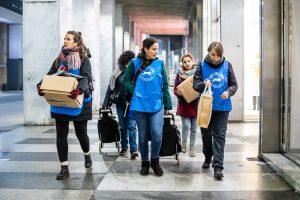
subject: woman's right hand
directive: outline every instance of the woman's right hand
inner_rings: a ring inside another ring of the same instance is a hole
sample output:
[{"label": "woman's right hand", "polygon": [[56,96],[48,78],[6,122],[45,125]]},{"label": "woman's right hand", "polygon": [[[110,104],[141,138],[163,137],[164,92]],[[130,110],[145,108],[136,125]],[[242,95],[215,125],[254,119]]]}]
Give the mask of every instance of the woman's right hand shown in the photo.
[{"label": "woman's right hand", "polygon": [[207,80],[204,80],[204,84],[207,86],[211,87],[212,84],[211,83],[209,79],[205,79]]}]

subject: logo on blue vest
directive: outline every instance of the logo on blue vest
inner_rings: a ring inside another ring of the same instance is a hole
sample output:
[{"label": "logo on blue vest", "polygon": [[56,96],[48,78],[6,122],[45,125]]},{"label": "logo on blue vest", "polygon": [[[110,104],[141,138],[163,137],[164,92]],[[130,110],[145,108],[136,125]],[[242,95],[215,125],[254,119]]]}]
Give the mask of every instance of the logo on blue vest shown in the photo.
[{"label": "logo on blue vest", "polygon": [[213,89],[214,88],[220,88],[224,85],[224,81],[225,79],[224,75],[218,72],[216,72],[212,73],[209,77],[210,81],[211,81]]},{"label": "logo on blue vest", "polygon": [[141,76],[140,76],[143,81],[152,81],[150,80],[154,79],[155,75],[155,70],[150,66],[146,68],[141,74]]}]

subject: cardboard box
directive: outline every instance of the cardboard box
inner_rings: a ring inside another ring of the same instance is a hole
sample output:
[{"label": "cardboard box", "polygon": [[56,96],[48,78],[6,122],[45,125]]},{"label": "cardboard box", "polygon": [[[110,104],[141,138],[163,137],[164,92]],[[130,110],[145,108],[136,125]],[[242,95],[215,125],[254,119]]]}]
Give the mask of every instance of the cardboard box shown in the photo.
[{"label": "cardboard box", "polygon": [[45,75],[42,82],[40,89],[42,89],[45,94],[44,96],[47,101],[50,105],[56,106],[73,108],[77,108],[81,107],[83,100],[83,94],[79,95],[76,99],[73,99],[69,97],[68,96],[72,90],[76,88],[78,84],[78,81],[73,77],[58,76],[52,75]]},{"label": "cardboard box", "polygon": [[186,102],[189,103],[196,99],[198,96],[199,98],[199,92],[195,91],[193,88],[193,76],[190,77],[185,80],[180,84],[177,87],[177,89],[179,89],[183,91],[183,95],[182,95]]}]

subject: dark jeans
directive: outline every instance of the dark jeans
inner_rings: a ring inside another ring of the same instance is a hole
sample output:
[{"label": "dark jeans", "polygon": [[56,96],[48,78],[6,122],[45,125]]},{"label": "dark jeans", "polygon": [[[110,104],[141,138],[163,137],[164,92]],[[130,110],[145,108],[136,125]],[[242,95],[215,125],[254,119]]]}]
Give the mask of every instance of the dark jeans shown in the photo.
[{"label": "dark jeans", "polygon": [[121,148],[124,149],[128,149],[128,136],[129,138],[130,153],[131,152],[137,151],[136,132],[136,120],[132,119],[127,116],[128,117],[124,117],[125,109],[122,105],[116,104],[117,111],[120,127],[121,125]]},{"label": "dark jeans", "polygon": [[223,169],[224,159],[225,138],[226,136],[227,125],[229,114],[229,112],[225,111],[213,111],[212,114],[211,118],[210,123],[207,129],[205,128],[201,128],[202,137],[203,145],[203,152],[206,158],[207,157],[212,157],[213,155],[213,160],[212,167],[216,168],[220,168]]},{"label": "dark jeans", "polygon": [[162,108],[161,110],[155,113],[137,112],[135,112],[136,119],[138,128],[139,140],[139,147],[142,161],[149,161],[149,148],[148,141],[150,135],[151,137],[151,159],[158,159],[159,157],[160,149],[162,140],[163,120],[164,109]]},{"label": "dark jeans", "polygon": [[[56,129],[57,135],[56,142],[58,154],[60,162],[68,161],[68,141],[67,137],[69,132],[69,121],[65,121],[59,120],[56,119]],[[80,145],[84,153],[85,153],[89,152],[90,148],[90,144],[88,135],[87,134],[87,120],[83,120],[85,121],[73,121],[74,126],[76,135],[80,143]]]}]

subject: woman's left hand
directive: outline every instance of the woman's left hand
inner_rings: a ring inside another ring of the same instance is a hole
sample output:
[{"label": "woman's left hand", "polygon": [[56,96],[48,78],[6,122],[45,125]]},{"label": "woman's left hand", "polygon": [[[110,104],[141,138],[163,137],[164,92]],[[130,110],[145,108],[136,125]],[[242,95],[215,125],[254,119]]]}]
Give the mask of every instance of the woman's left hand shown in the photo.
[{"label": "woman's left hand", "polygon": [[169,114],[169,110],[165,109],[164,111],[164,115],[168,115]]},{"label": "woman's left hand", "polygon": [[229,97],[229,93],[226,91],[222,93],[221,98],[224,100],[228,98]]}]

